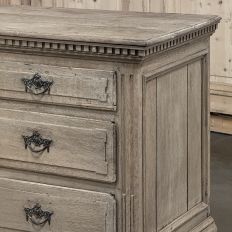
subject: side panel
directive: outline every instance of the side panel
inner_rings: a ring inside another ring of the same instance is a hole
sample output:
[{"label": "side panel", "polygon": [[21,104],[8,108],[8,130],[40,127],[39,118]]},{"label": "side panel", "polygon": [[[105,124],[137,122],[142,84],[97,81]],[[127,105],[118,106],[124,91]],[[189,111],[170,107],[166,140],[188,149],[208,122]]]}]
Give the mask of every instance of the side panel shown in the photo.
[{"label": "side panel", "polygon": [[158,231],[163,228],[183,214],[187,211],[187,66],[184,66],[168,73],[157,78],[157,159],[157,221]]},{"label": "side panel", "polygon": [[202,189],[201,184],[202,186],[201,180],[202,176],[201,163],[201,156],[202,158],[201,149],[201,123],[202,125],[201,116],[201,103],[202,99],[201,95],[202,81],[202,76],[201,59],[195,62],[188,65],[188,209],[190,209],[202,201]]},{"label": "side panel", "polygon": [[181,63],[164,66],[156,70],[144,74],[144,113],[143,117],[145,142],[143,151],[144,155],[144,198],[145,204],[144,209],[145,221],[144,225],[145,231],[169,232],[174,231],[186,231],[194,228],[207,219],[209,210],[207,198],[204,198],[208,191],[208,164],[207,154],[208,148],[207,144],[208,136],[204,131],[207,126],[205,119],[208,115],[207,110],[208,104],[206,101],[207,91],[206,91],[208,80],[206,74],[206,58],[200,54],[200,55]]}]

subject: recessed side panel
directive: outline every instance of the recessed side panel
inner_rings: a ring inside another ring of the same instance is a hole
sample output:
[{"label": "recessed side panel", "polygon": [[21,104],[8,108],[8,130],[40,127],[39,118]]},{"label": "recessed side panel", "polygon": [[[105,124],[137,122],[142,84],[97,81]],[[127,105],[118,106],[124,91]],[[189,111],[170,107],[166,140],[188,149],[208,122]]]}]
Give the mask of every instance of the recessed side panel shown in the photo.
[{"label": "recessed side panel", "polygon": [[187,77],[188,73],[186,64],[186,66],[176,69],[158,77],[157,78],[157,227],[159,232],[163,228],[186,212],[188,208],[187,203],[187,150],[188,152],[187,143],[187,136],[188,132],[187,127],[187,87],[188,81]]},{"label": "recessed side panel", "polygon": [[202,110],[202,96],[201,92],[202,84],[202,61],[198,60],[188,65],[188,209],[190,209],[202,201],[202,180],[201,182],[202,174],[202,154],[201,150],[202,148],[201,139],[202,141],[201,134],[201,128],[202,120],[201,116]]}]

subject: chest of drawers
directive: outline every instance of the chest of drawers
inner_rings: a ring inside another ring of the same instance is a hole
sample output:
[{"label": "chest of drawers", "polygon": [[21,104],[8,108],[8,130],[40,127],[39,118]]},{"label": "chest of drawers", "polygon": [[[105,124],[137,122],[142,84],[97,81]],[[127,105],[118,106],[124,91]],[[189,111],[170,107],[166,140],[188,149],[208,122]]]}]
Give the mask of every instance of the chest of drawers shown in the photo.
[{"label": "chest of drawers", "polygon": [[209,110],[209,37],[216,29],[220,19],[216,16],[140,13],[21,7],[0,7],[0,178],[0,232],[22,231],[29,232],[39,231],[48,232],[198,232],[205,231],[213,232],[217,230],[209,210]]}]

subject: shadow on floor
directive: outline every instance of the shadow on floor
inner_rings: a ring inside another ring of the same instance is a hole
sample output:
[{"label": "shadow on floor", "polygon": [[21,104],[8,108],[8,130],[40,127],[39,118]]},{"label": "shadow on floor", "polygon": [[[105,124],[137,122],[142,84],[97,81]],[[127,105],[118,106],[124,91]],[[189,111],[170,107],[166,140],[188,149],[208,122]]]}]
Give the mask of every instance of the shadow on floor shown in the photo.
[{"label": "shadow on floor", "polygon": [[228,135],[216,133],[211,133],[211,214],[215,221],[218,228],[218,232],[232,232],[232,135]]}]

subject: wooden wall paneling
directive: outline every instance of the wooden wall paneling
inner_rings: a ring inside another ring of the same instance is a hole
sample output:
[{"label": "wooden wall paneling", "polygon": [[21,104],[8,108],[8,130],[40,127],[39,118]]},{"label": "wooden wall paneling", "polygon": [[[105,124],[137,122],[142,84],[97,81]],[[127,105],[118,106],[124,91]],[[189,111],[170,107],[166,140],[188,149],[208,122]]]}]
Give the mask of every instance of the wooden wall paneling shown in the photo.
[{"label": "wooden wall paneling", "polygon": [[164,12],[167,13],[180,13],[181,11],[181,1],[179,0],[164,0]]},{"label": "wooden wall paneling", "polygon": [[3,5],[10,4],[10,0],[0,0],[0,5]]},{"label": "wooden wall paneling", "polygon": [[150,0],[149,5],[149,11],[152,12],[156,12],[160,13],[164,12],[164,2],[163,0],[159,0],[153,1],[155,0]]},{"label": "wooden wall paneling", "polygon": [[96,1],[92,0],[93,3],[94,1],[94,9],[109,10],[119,10],[118,7],[118,0],[94,0]]},{"label": "wooden wall paneling", "polygon": [[21,0],[21,5],[31,5],[31,0]]},{"label": "wooden wall paneling", "polygon": [[144,12],[148,12],[150,11],[149,6],[149,0],[130,0],[129,9],[129,11],[137,11]]},{"label": "wooden wall paneling", "polygon": [[42,4],[41,5],[45,7],[56,7],[56,0],[42,0]]},{"label": "wooden wall paneling", "polygon": [[94,9],[94,2],[95,4],[94,0],[85,1],[79,0],[68,0],[64,1],[64,7],[67,8],[73,8],[88,9]]},{"label": "wooden wall paneling", "polygon": [[124,11],[129,11],[130,4],[130,0],[117,0],[121,2],[121,10]]},{"label": "wooden wall paneling", "polygon": [[160,109],[157,113],[157,194],[157,223],[158,231],[186,212],[187,212],[187,66],[186,66],[170,72],[157,78],[157,109]]},{"label": "wooden wall paneling", "polygon": [[[231,15],[232,7],[232,2],[228,0],[222,1],[213,1],[205,7],[205,13],[212,14],[216,14],[221,15],[222,19],[218,29],[211,39],[211,79],[211,112],[216,112],[226,114],[232,114],[231,107],[232,97],[231,99],[232,79],[232,46],[231,42],[232,38],[232,31],[231,27],[232,23]],[[224,85],[226,85],[226,90],[220,87]]]},{"label": "wooden wall paneling", "polygon": [[53,7],[64,7],[64,1],[66,0],[53,0],[55,1]]},{"label": "wooden wall paneling", "polygon": [[[31,0],[31,6],[42,6],[42,0]],[[50,2],[52,0],[46,0]]]},{"label": "wooden wall paneling", "polygon": [[69,2],[65,0],[31,0],[31,1],[30,5],[32,6],[36,6],[51,7],[64,7],[64,2]]},{"label": "wooden wall paneling", "polygon": [[202,85],[201,84],[202,80],[201,65],[201,60],[200,60],[188,65],[188,210],[195,206],[202,201],[202,197],[201,178],[202,178],[201,171],[201,161],[202,157],[201,148],[201,123],[202,125],[201,116],[201,101],[202,99],[200,94]]},{"label": "wooden wall paneling", "polygon": [[212,36],[211,41],[211,75],[214,76],[223,76],[232,77],[232,72],[231,68],[232,68],[231,62],[232,52],[232,46],[231,41],[232,37],[231,28],[232,18],[231,20],[232,6],[232,2],[229,0],[218,1],[214,0],[215,1],[210,1],[210,3],[203,5],[204,9],[204,14],[216,14],[221,16],[222,18],[221,22],[216,33]]},{"label": "wooden wall paneling", "polygon": [[22,4],[21,0],[10,0],[10,4],[13,5],[22,5]]}]

